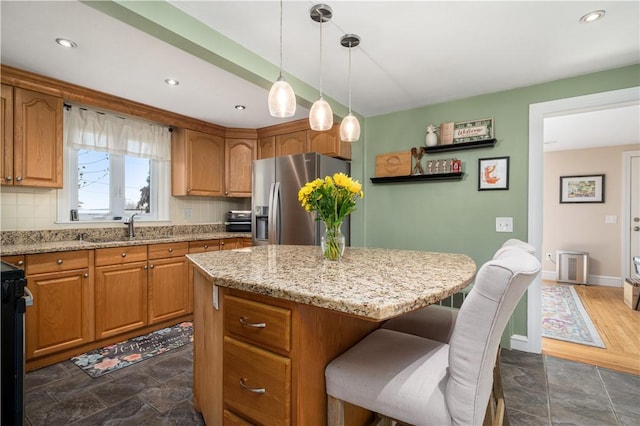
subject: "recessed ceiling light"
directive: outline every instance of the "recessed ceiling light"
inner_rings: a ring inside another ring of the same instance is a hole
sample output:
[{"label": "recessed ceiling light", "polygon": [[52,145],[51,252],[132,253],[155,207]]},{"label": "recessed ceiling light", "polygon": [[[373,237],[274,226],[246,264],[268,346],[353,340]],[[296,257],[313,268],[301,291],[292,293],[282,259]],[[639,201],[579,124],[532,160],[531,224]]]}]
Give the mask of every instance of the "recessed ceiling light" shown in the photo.
[{"label": "recessed ceiling light", "polygon": [[176,86],[180,84],[179,81],[171,78],[168,78],[164,80],[165,83],[171,86]]},{"label": "recessed ceiling light", "polygon": [[242,105],[238,104],[240,105],[235,105],[234,109],[241,111],[246,109],[246,106],[244,105]]},{"label": "recessed ceiling light", "polygon": [[605,16],[605,10],[597,10],[588,13],[581,17],[579,21],[584,23],[588,23],[593,22]]},{"label": "recessed ceiling light", "polygon": [[71,48],[76,48],[78,44],[71,40],[63,38],[56,38],[56,43],[64,47]]}]

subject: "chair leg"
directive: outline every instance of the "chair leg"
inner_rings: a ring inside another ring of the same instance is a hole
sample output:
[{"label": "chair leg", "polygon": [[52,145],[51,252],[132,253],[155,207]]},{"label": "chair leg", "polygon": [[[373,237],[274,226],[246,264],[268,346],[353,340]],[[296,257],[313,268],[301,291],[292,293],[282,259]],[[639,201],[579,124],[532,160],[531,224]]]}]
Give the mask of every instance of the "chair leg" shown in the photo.
[{"label": "chair leg", "polygon": [[493,385],[485,415],[483,425],[488,426],[509,426],[509,422],[507,417],[500,370],[500,348],[499,348],[493,372]]},{"label": "chair leg", "polygon": [[327,394],[327,426],[344,426],[344,405],[343,401],[335,398]]}]

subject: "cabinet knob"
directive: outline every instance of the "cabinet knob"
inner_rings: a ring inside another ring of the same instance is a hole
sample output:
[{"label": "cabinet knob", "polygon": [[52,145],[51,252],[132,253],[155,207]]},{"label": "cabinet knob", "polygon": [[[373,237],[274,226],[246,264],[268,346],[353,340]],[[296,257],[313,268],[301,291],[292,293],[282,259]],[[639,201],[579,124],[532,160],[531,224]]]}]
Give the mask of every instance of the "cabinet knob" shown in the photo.
[{"label": "cabinet knob", "polygon": [[13,179],[12,176],[6,176],[5,179],[5,181],[9,182]]},{"label": "cabinet knob", "polygon": [[24,179],[20,176],[17,176],[16,179],[17,182],[20,182]]},{"label": "cabinet knob", "polygon": [[209,245],[208,247],[208,244],[205,244],[204,247],[206,249],[208,249]]},{"label": "cabinet knob", "polygon": [[266,323],[252,323],[247,321],[249,320],[245,317],[241,317],[239,320],[240,324],[244,326],[256,328],[266,328]]},{"label": "cabinet knob", "polygon": [[144,269],[147,270],[148,268],[147,264],[146,266],[145,264]]},{"label": "cabinet knob", "polygon": [[168,251],[170,253],[174,252],[173,251],[173,248],[169,248]]},{"label": "cabinet knob", "polygon": [[220,244],[222,246],[224,246],[225,242],[223,241],[221,241]]},{"label": "cabinet knob", "polygon": [[18,266],[22,266],[24,263],[25,262],[21,260],[17,262],[17,264]]},{"label": "cabinet knob", "polygon": [[58,265],[60,265],[64,262],[63,261],[62,259],[58,259],[57,262]]},{"label": "cabinet knob", "polygon": [[153,269],[154,267],[153,263],[151,266],[150,264],[150,268]]},{"label": "cabinet knob", "polygon": [[120,255],[124,258],[124,256],[125,258],[127,254],[124,252]]},{"label": "cabinet knob", "polygon": [[242,378],[240,380],[240,386],[244,389],[250,392],[258,394],[263,394],[267,391],[266,390],[265,388],[252,388],[246,385],[246,380],[248,379]]},{"label": "cabinet knob", "polygon": [[90,274],[86,273],[82,275],[85,277],[83,278],[87,278],[90,276],[88,275]]}]

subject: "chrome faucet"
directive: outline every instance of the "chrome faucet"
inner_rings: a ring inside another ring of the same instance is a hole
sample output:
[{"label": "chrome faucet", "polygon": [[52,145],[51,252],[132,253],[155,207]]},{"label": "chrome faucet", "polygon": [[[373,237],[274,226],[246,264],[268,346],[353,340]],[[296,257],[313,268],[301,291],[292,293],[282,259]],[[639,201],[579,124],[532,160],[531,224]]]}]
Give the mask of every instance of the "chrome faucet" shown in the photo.
[{"label": "chrome faucet", "polygon": [[129,218],[127,222],[124,222],[124,224],[128,226],[128,238],[134,238],[135,236],[134,222],[134,218],[137,214],[138,213],[133,213]]}]

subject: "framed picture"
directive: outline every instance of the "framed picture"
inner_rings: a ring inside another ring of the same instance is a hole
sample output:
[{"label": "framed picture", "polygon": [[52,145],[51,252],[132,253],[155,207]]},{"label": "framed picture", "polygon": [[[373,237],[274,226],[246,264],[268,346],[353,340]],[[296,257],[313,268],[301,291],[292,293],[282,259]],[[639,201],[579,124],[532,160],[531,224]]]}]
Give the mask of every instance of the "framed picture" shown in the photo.
[{"label": "framed picture", "polygon": [[509,157],[496,157],[494,158],[479,158],[478,190],[509,190]]},{"label": "framed picture", "polygon": [[604,187],[605,181],[605,174],[599,174],[597,175],[565,176],[560,176],[560,203],[604,203],[604,199],[605,191]]}]

